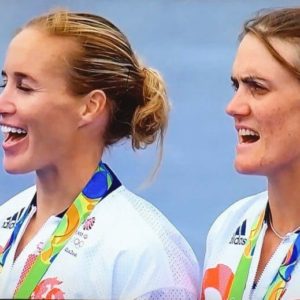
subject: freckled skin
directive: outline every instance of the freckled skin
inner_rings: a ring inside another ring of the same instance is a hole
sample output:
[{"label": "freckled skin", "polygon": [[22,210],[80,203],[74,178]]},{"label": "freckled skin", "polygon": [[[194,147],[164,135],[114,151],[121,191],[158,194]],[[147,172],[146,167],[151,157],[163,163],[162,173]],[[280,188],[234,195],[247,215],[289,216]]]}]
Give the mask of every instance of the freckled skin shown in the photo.
[{"label": "freckled skin", "polygon": [[[247,34],[241,42],[233,65],[232,75],[238,82],[238,87],[236,92],[226,109],[227,113],[233,117],[236,124],[242,124],[251,128],[260,134],[260,140],[243,148],[238,146],[235,161],[235,167],[240,173],[249,174],[265,175],[269,177],[276,177],[300,169],[300,83],[293,75],[277,62],[260,41],[251,34]],[[297,60],[297,54],[294,46],[278,39],[273,39],[272,44],[282,56],[292,63]],[[247,76],[253,76],[264,89],[255,89],[242,82],[242,78]]]}]

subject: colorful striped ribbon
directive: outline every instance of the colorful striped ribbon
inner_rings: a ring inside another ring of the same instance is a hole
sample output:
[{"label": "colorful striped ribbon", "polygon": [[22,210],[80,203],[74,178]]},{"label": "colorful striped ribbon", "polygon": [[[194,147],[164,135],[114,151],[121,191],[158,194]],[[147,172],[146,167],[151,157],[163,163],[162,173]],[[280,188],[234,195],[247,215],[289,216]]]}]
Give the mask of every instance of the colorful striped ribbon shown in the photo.
[{"label": "colorful striped ribbon", "polygon": [[[250,267],[255,250],[258,237],[261,231],[263,223],[265,218],[266,210],[264,210],[257,218],[253,224],[251,229],[249,238],[246,244],[234,277],[230,290],[229,296],[228,300],[241,300],[245,289],[249,274]],[[294,242],[289,249],[278,270],[272,281],[269,286],[263,300],[280,300],[284,294],[286,290],[286,284],[290,281],[291,277],[296,265],[300,258],[300,235],[298,232],[298,235]]]},{"label": "colorful striped ribbon", "polygon": [[[57,256],[79,227],[87,218],[96,205],[109,193],[114,179],[108,168],[104,163],[100,162],[95,172],[90,180],[82,191],[75,199],[62,218],[60,222],[41,252],[24,278],[22,282],[20,282],[14,294],[14,298],[29,299],[35,288]],[[8,242],[0,255],[0,266],[3,268],[8,254],[12,245],[15,241],[22,225],[30,212],[31,206],[29,206],[22,217],[17,223]]]}]

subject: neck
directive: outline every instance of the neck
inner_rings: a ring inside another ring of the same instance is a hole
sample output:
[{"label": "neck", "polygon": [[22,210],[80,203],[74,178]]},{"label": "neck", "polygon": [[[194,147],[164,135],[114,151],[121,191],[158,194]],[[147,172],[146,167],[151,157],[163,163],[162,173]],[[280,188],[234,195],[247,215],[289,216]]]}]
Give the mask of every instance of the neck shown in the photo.
[{"label": "neck", "polygon": [[300,178],[296,181],[292,178],[287,177],[283,178],[280,178],[280,180],[269,180],[268,185],[269,201],[270,209],[272,217],[272,221],[274,228],[283,235],[289,232],[293,231],[300,226],[300,188],[299,181],[300,183]]},{"label": "neck", "polygon": [[42,223],[52,215],[56,215],[67,209],[82,190],[88,182],[95,170],[103,154],[98,151],[92,154],[81,155],[80,159],[76,158],[65,160],[58,165],[46,168],[45,169],[36,171],[37,201],[37,210],[35,219],[40,221]]}]

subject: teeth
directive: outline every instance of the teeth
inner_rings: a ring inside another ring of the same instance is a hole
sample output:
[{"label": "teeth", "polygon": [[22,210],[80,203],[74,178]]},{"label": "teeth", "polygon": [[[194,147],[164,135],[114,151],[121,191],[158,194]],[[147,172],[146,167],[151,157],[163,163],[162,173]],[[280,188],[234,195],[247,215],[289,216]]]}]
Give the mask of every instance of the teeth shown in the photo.
[{"label": "teeth", "polygon": [[247,129],[241,128],[243,129],[239,129],[238,134],[239,132],[239,136],[250,136],[248,135],[254,136],[258,136],[260,135],[256,132],[252,130],[248,129]]},{"label": "teeth", "polygon": [[4,125],[1,125],[1,131],[4,133],[12,133],[25,134],[28,132],[25,130],[20,128],[12,127]]}]

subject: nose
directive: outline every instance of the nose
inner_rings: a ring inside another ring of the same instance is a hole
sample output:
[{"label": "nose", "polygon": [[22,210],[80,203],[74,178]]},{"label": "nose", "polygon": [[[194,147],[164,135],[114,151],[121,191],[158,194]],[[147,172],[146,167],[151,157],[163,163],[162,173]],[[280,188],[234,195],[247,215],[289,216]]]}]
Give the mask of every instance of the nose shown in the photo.
[{"label": "nose", "polygon": [[226,108],[226,113],[231,116],[234,117],[240,117],[249,115],[251,112],[251,108],[248,101],[247,100],[247,95],[243,95],[243,94],[238,91],[240,90],[238,90],[228,104]]},{"label": "nose", "polygon": [[1,92],[0,90],[0,115],[2,118],[6,115],[10,115],[15,113],[16,109],[15,103],[12,101],[12,97],[11,97],[5,87]]}]

